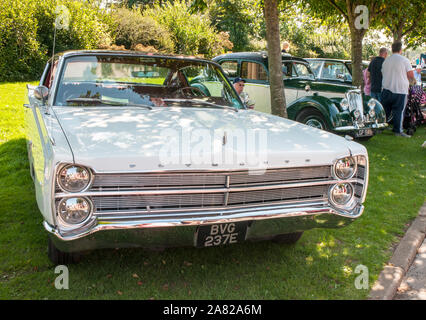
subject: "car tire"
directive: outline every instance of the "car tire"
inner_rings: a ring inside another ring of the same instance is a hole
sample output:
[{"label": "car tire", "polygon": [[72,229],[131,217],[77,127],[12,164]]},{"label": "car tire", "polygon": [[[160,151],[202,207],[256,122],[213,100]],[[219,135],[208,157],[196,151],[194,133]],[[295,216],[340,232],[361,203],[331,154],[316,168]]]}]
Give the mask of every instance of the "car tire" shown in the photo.
[{"label": "car tire", "polygon": [[64,252],[60,250],[54,245],[53,241],[49,238],[48,241],[48,256],[51,262],[56,265],[65,265],[72,264],[80,262],[81,258],[81,257],[80,253],[76,252]]},{"label": "car tire", "polygon": [[297,121],[302,123],[322,130],[329,131],[329,127],[328,127],[325,119],[321,112],[318,111],[314,109],[304,109],[297,115],[296,120]]},{"label": "car tire", "polygon": [[273,239],[274,242],[282,244],[293,244],[297,242],[301,237],[303,235],[303,231],[301,232],[297,232],[285,234],[276,235]]}]

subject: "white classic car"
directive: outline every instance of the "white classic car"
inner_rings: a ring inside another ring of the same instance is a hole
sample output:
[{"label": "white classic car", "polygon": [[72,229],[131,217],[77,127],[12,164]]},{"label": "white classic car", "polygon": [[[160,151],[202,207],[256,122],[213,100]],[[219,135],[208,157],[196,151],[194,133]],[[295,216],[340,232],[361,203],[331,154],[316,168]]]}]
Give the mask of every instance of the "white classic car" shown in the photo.
[{"label": "white classic car", "polygon": [[70,263],[78,260],[79,252],[96,248],[193,246],[205,247],[229,244],[246,240],[273,239],[279,242],[296,242],[304,231],[317,227],[335,228],[349,224],[362,214],[368,181],[368,158],[366,149],[362,145],[333,134],[286,119],[248,109],[244,106],[218,64],[196,58],[112,51],[73,51],[57,55],[47,64],[38,87],[29,87],[29,103],[26,107],[27,141],[31,175],[34,181],[37,202],[49,235],[48,254],[53,263]]}]

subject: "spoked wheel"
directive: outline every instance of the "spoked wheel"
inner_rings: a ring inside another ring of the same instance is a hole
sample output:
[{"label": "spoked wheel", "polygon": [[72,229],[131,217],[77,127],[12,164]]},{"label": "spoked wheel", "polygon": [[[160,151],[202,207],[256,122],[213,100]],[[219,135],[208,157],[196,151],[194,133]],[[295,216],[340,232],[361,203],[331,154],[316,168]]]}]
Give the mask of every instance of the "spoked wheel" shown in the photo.
[{"label": "spoked wheel", "polygon": [[324,117],[321,112],[311,109],[307,109],[302,111],[297,115],[296,120],[297,121],[312,127],[323,130],[329,130]]}]

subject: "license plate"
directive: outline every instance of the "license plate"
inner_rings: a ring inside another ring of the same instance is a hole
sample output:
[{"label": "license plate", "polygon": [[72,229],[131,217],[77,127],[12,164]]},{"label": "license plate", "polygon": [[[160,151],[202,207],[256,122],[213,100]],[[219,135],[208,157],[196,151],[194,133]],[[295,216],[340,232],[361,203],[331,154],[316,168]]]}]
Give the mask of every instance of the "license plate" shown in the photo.
[{"label": "license plate", "polygon": [[355,136],[357,137],[372,136],[374,133],[372,129],[368,128],[369,129],[361,129],[357,132],[356,132]]},{"label": "license plate", "polygon": [[224,245],[237,243],[245,240],[246,235],[248,226],[248,221],[242,221],[244,222],[239,222],[216,224],[202,226],[199,226],[197,231],[195,235],[195,241],[196,247],[208,247]]}]

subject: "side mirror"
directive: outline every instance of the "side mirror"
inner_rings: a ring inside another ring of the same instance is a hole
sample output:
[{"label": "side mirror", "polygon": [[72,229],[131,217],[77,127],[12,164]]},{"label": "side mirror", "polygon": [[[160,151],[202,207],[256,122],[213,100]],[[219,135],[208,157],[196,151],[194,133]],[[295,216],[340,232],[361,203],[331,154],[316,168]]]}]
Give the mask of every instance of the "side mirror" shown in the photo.
[{"label": "side mirror", "polygon": [[38,100],[45,104],[48,98],[49,93],[49,89],[46,87],[42,85],[43,86],[39,86],[34,89],[34,97]]}]

